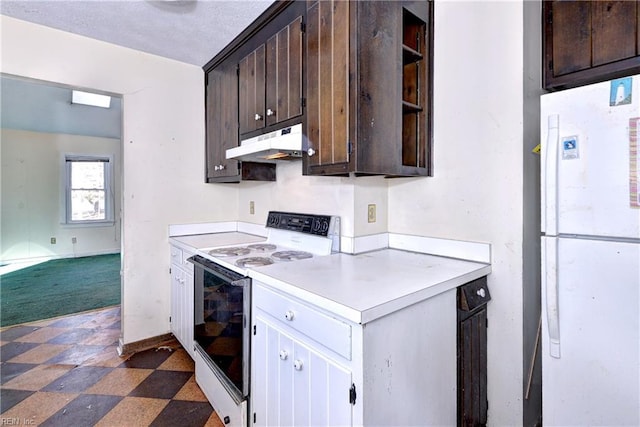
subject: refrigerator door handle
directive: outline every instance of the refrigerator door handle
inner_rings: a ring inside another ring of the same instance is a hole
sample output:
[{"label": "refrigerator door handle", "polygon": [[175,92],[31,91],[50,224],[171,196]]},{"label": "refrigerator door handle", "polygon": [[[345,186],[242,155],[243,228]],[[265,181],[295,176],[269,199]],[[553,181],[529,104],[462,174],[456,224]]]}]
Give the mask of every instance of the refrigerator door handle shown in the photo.
[{"label": "refrigerator door handle", "polygon": [[542,204],[543,210],[541,217],[542,227],[542,231],[549,235],[557,235],[557,210],[558,166],[559,134],[559,115],[548,115],[548,124],[546,146],[544,152],[544,157],[542,176],[544,181],[543,186]]},{"label": "refrigerator door handle", "polygon": [[543,283],[542,284],[545,288],[546,298],[545,302],[549,341],[549,352],[551,357],[560,358],[560,340],[559,317],[558,282],[557,258],[558,256],[558,238],[544,238],[542,257],[544,269],[542,276]]}]

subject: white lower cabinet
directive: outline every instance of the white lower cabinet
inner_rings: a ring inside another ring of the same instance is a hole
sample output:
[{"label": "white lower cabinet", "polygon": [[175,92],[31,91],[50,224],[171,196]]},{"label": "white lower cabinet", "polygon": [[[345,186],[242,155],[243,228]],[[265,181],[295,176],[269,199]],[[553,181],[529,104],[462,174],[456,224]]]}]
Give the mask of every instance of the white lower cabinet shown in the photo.
[{"label": "white lower cabinet", "polygon": [[254,422],[255,426],[304,426],[351,425],[352,409],[349,399],[349,390],[352,384],[351,371],[321,352],[306,345],[303,337],[294,337],[287,327],[278,325],[278,321],[260,309],[256,309],[254,326],[256,331],[254,336],[252,365],[253,375],[252,387]]},{"label": "white lower cabinet", "polygon": [[252,300],[252,341],[250,426],[341,426],[456,425],[456,293],[453,289],[365,324],[355,324],[314,305],[254,280]]},{"label": "white lower cabinet", "polygon": [[194,288],[193,265],[186,260],[193,254],[171,245],[170,249],[171,261],[170,269],[171,273],[171,320],[170,325],[172,333],[192,358],[194,357]]}]

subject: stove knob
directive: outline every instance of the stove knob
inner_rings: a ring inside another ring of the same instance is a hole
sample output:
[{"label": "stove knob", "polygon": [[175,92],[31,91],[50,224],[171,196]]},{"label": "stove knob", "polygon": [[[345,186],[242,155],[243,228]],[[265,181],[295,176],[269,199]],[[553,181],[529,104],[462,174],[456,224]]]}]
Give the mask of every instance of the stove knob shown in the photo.
[{"label": "stove knob", "polygon": [[282,360],[286,360],[288,357],[288,352],[285,350],[281,350],[279,353],[279,358]]},{"label": "stove knob", "polygon": [[289,321],[292,321],[294,318],[294,312],[290,310],[289,309],[286,313],[285,311],[285,319]]}]

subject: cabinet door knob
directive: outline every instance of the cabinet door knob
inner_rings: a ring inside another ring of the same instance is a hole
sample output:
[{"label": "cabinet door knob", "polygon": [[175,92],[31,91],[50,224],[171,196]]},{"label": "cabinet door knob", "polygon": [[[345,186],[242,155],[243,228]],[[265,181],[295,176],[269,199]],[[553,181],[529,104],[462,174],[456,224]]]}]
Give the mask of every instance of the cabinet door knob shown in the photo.
[{"label": "cabinet door knob", "polygon": [[275,111],[269,108],[268,108],[266,112],[266,115],[269,116],[273,116],[275,115]]},{"label": "cabinet door knob", "polygon": [[308,148],[307,152],[308,156],[312,156],[317,152],[312,148]]},{"label": "cabinet door knob", "polygon": [[482,298],[484,298],[486,296],[486,292],[485,292],[484,288],[481,288],[475,293]]},{"label": "cabinet door knob", "polygon": [[214,171],[218,171],[219,170],[219,166],[217,165],[214,166]]},{"label": "cabinet door knob", "polygon": [[279,353],[279,358],[282,360],[286,360],[288,357],[288,352],[285,350],[281,350]]},{"label": "cabinet door knob", "polygon": [[295,315],[293,311],[289,310],[286,312],[285,313],[285,319],[289,321],[292,321],[294,319]]},{"label": "cabinet door knob", "polygon": [[256,113],[254,117],[255,119],[255,121],[259,121],[263,119],[262,115],[261,115],[257,113]]},{"label": "cabinet door knob", "polygon": [[219,164],[219,170],[223,170],[227,167],[226,166],[221,164],[220,166]]},{"label": "cabinet door knob", "polygon": [[294,369],[298,371],[301,371],[303,367],[303,362],[301,360],[297,359],[294,362]]}]

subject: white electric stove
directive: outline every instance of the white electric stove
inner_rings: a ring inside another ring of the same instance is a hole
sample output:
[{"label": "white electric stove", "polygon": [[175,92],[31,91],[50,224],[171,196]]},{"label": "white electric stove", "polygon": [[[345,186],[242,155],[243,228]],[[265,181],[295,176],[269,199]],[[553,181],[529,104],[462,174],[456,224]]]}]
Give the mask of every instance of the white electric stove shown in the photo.
[{"label": "white electric stove", "polygon": [[303,214],[271,211],[268,215],[266,226],[269,236],[263,241],[247,240],[243,243],[207,248],[198,248],[197,253],[188,259],[194,266],[194,355],[197,381],[225,424],[247,426],[250,364],[249,353],[250,335],[251,281],[248,270],[256,270],[280,263],[298,262],[339,252],[340,236],[340,222],[338,217],[322,215]]},{"label": "white electric stove", "polygon": [[200,249],[199,252],[208,259],[242,274],[246,274],[246,269],[252,269],[282,262],[291,262],[340,252],[340,218],[335,216],[305,214],[271,211],[268,215],[266,226],[268,233],[267,239],[262,242]]}]

